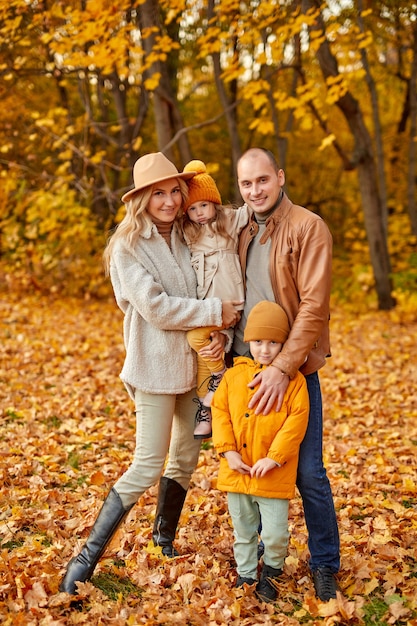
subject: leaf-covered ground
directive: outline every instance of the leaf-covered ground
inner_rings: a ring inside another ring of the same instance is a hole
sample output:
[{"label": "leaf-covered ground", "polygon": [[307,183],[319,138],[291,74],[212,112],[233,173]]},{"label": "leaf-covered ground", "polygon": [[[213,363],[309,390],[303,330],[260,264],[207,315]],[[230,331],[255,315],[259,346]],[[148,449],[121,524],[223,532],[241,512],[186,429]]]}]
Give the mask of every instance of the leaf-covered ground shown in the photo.
[{"label": "leaf-covered ground", "polygon": [[182,556],[173,560],[164,559],[150,541],[155,505],[155,486],[141,498],[115,536],[95,572],[92,582],[81,585],[81,601],[74,606],[69,595],[57,592],[67,562],[82,544],[110,487],[129,464],[134,446],[134,409],[118,377],[123,359],[122,318],[111,298],[104,302],[56,299],[7,293],[0,299],[0,459],[1,481],[0,518],[0,620],[2,624],[57,626],[75,624],[137,625],[142,624],[238,625],[271,624],[417,624],[417,483],[416,466],[417,432],[417,323],[398,320],[395,313],[372,313],[358,316],[336,307],[332,321],[333,356],[321,373],[325,410],[325,458],[334,493],[340,527],[342,566],[339,578],[342,595],[326,604],[316,602],[308,572],[306,534],[299,496],[292,502],[290,547],[276,605],[262,604],[251,592],[234,590],[232,534],[224,495],[215,489],[217,463],[213,449],[203,449],[186,501],[176,545]]}]

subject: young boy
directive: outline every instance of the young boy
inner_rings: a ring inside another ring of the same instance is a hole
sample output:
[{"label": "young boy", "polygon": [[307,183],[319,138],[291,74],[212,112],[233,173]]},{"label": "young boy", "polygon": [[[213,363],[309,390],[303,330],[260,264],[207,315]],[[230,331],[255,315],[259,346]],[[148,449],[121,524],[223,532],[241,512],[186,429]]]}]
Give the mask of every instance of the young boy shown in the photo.
[{"label": "young boy", "polygon": [[[288,517],[289,499],[294,497],[299,448],[307,428],[309,408],[308,392],[304,376],[299,371],[290,382],[280,412],[273,410],[267,415],[255,415],[254,410],[248,408],[249,400],[256,391],[247,386],[263,368],[270,366],[280,351],[289,333],[289,323],[285,312],[277,303],[261,300],[249,313],[243,341],[249,342],[252,359],[247,357],[236,357],[233,367],[227,370],[212,400],[213,434],[213,443],[220,457],[217,487],[228,493],[228,505],[234,528],[234,552],[238,574],[236,587],[257,583],[256,594],[264,601],[274,601],[278,596],[273,581],[281,575],[288,546]],[[265,547],[262,570],[258,582],[258,531],[262,519],[261,538]]]}]

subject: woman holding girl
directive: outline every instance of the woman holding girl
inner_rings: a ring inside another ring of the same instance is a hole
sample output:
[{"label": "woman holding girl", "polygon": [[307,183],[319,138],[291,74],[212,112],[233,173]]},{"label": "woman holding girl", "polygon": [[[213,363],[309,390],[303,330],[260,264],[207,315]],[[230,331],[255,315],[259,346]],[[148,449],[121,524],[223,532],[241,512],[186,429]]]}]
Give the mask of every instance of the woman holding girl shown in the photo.
[{"label": "woman holding girl", "polygon": [[[229,327],[238,321],[239,314],[233,302],[215,298],[197,299],[196,276],[190,262],[189,252],[181,237],[178,221],[187,195],[186,180],[194,177],[194,172],[181,173],[161,152],[144,155],[137,160],[133,170],[134,188],[121,197],[126,206],[126,215],[110,239],[104,254],[105,269],[110,276],[117,304],[124,313],[124,338],[126,354],[121,377],[136,407],[136,446],[132,464],[113,486],[105,500],[88,538],[80,553],[70,561],[59,590],[76,594],[76,584],[90,579],[97,563],[117,528],[142,494],[160,479],[159,491],[153,535],[154,544],[159,545],[166,556],[177,556],[173,542],[191,476],[198,460],[200,442],[193,439],[196,368],[196,358],[187,341],[186,332],[196,326]],[[213,359],[221,354],[223,342],[214,340],[208,349]],[[162,477],[167,454],[169,458]]]}]

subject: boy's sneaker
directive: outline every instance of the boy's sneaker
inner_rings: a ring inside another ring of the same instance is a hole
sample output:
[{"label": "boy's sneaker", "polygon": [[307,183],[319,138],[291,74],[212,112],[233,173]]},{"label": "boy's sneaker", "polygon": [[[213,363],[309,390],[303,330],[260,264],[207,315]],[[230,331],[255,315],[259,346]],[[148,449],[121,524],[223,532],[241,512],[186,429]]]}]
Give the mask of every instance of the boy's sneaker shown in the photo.
[{"label": "boy's sneaker", "polygon": [[256,581],[257,580],[249,577],[243,577],[239,575],[237,579],[235,587],[238,588],[243,587],[244,584],[251,585],[253,585]]},{"label": "boy's sneaker", "polygon": [[270,602],[274,602],[277,598],[278,593],[276,587],[274,583],[282,573],[283,570],[264,565],[262,569],[260,581],[257,585],[256,590],[256,594],[261,601]]}]

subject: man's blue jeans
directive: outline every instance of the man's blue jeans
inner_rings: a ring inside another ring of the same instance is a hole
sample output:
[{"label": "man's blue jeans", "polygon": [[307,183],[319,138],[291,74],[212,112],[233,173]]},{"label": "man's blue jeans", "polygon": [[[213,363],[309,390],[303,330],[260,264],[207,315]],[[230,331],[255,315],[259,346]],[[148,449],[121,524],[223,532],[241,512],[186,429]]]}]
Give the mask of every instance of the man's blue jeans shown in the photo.
[{"label": "man's blue jeans", "polygon": [[310,553],[310,569],[314,570],[321,566],[328,566],[335,574],[340,568],[340,549],[338,528],[332,494],[330,485],[323,462],[322,453],[323,429],[322,398],[318,372],[306,376],[307,385],[310,399],[310,409],[308,426],[306,434],[300,448],[297,484],[303,502],[304,512],[308,533],[308,546]]}]

